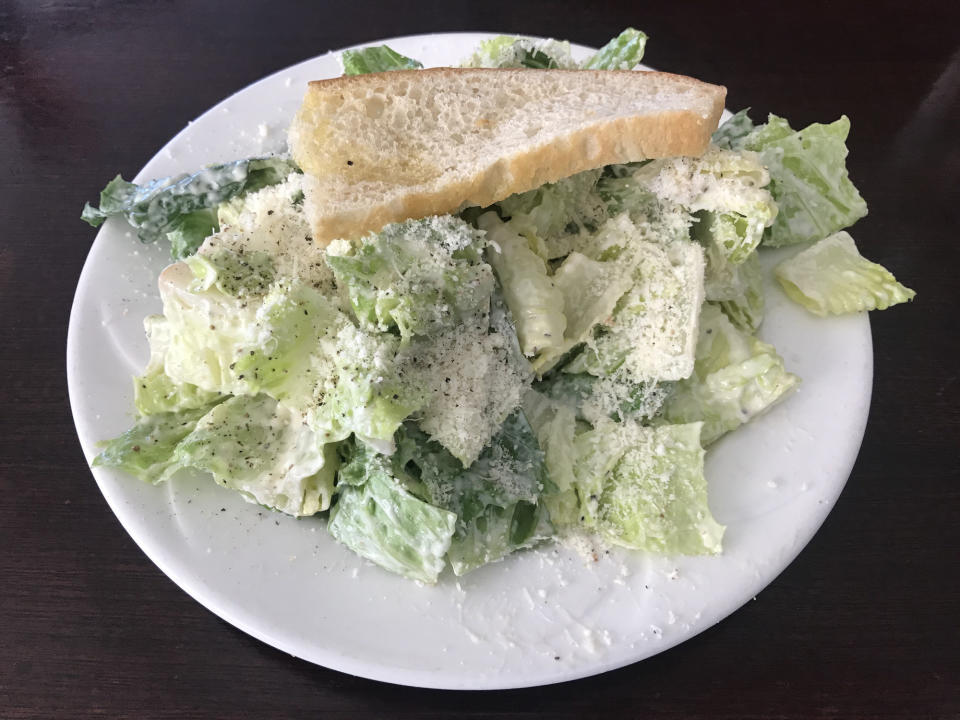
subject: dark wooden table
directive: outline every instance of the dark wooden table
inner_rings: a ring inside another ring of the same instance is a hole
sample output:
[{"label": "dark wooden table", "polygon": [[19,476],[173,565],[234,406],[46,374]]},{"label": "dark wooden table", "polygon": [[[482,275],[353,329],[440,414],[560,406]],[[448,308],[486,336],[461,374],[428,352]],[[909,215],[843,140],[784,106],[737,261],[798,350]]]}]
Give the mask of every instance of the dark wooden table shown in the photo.
[{"label": "dark wooden table", "polygon": [[[0,3],[0,568],[0,717],[430,717],[600,717],[749,718],[960,717],[960,462],[958,367],[960,360],[960,36],[957,3],[704,3],[700,8],[681,3],[429,2],[375,6],[360,2],[6,2]],[[756,118],[774,110],[798,124],[850,115],[853,125],[849,166],[871,209],[854,233],[866,253],[919,292],[913,305],[874,315],[875,385],[869,424],[858,463],[834,512],[801,557],[751,603],[718,626],[658,657],[602,676],[541,689],[469,694],[392,687],[309,665],[253,640],[203,609],[156,569],[122,530],[95,487],[75,437],[66,392],[64,356],[68,315],[75,284],[95,232],[78,221],[79,209],[118,171],[130,178],[185,122],[260,76],[335,47],[391,36],[431,31],[485,29],[538,33],[597,45],[630,24],[652,35],[646,60],[658,67],[727,84],[731,108],[751,105]]]}]

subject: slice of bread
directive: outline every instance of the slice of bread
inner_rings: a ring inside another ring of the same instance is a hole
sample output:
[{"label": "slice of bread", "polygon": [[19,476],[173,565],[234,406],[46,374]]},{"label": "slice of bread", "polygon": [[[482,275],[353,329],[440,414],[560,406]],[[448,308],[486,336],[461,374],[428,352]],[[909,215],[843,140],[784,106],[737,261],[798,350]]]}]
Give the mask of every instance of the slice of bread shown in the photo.
[{"label": "slice of bread", "polygon": [[726,89],[682,76],[656,72],[436,68],[343,77],[310,83],[302,106],[290,127],[290,146],[294,159],[305,172],[305,206],[317,243],[378,230],[390,222],[450,212],[471,205],[482,206],[595,167],[652,158],[701,155],[722,113]]}]

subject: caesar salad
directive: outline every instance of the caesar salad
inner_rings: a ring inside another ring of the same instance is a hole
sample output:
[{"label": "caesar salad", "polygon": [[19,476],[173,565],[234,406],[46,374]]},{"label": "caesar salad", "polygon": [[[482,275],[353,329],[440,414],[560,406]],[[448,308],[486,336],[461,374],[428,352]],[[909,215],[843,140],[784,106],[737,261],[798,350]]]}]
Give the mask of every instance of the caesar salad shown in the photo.
[{"label": "caesar salad", "polygon": [[[293,516],[322,515],[335,539],[385,569],[424,583],[435,583],[448,565],[459,576],[520,550],[585,534],[607,544],[663,555],[721,553],[724,530],[708,508],[705,449],[789,396],[799,383],[772,346],[758,337],[765,309],[761,248],[799,244],[805,248],[775,270],[787,295],[817,315],[882,309],[915,296],[885,269],[863,258],[846,229],[868,212],[846,169],[848,118],[796,130],[776,115],[756,125],[743,110],[715,130],[708,146],[696,156],[645,158],[585,170],[495,202],[387,224],[378,230],[319,243],[308,210],[311,179],[290,156],[245,159],[139,185],[115,178],[82,217],[95,227],[113,216],[130,223],[142,242],[168,241],[174,261],[158,278],[164,313],[145,318],[151,360],[132,385],[137,421],[125,434],[106,442],[94,462],[156,484],[184,471],[201,471],[256,504]],[[581,71],[631,71],[642,59],[647,35],[629,28],[585,62],[575,62],[566,43],[505,36],[482,43],[463,63],[464,67]],[[417,70],[422,65],[383,46],[342,53],[345,76]]]}]

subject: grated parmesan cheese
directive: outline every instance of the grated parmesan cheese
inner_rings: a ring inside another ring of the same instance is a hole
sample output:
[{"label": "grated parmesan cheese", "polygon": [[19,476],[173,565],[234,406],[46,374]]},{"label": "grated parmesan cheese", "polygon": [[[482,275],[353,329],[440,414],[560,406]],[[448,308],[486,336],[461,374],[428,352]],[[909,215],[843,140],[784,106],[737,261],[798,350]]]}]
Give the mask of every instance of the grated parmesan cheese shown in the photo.
[{"label": "grated parmesan cheese", "polygon": [[423,389],[429,397],[420,417],[420,427],[467,466],[473,463],[513,409],[519,406],[522,394],[529,383],[529,376],[513,362],[506,338],[500,333],[488,333],[483,321],[459,330],[448,332],[437,338],[415,361],[422,374]]},{"label": "grated parmesan cheese", "polygon": [[206,239],[197,253],[210,256],[218,250],[227,250],[241,254],[259,252],[269,255],[273,260],[278,275],[298,278],[312,285],[325,294],[333,295],[334,284],[333,275],[325,259],[326,251],[314,242],[309,224],[302,210],[302,204],[294,201],[302,194],[303,176],[294,172],[285,181],[250,194],[235,204],[231,203],[221,211],[221,230]]}]

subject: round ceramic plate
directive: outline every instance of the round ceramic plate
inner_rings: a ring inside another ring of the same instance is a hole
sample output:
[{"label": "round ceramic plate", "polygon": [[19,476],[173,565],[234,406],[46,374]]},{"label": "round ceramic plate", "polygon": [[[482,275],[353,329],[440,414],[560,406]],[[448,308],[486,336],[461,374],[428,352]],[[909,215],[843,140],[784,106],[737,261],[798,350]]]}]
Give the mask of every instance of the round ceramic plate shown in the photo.
[{"label": "round ceramic plate", "polygon": [[[92,470],[102,493],[126,530],[156,565],[191,596],[225,620],[262,641],[308,661],[356,675],[399,684],[445,688],[493,689],[554,683],[602,672],[652,656],[699,633],[747,602],[784,569],[811,538],[835,502],[855,461],[867,417],[872,381],[872,343],[866,315],[819,319],[793,305],[771,284],[762,338],[776,345],[790,370],[804,378],[800,391],[766,415],[717,443],[706,456],[710,506],[718,521],[728,526],[721,557],[656,557],[616,550],[592,560],[560,546],[525,552],[457,579],[448,570],[432,588],[392,575],[350,553],[327,534],[322,517],[296,519],[264,510],[197,474],[154,487],[104,467]],[[141,371],[149,356],[141,319],[160,310],[155,278],[169,259],[167,247],[141,245],[122,221],[110,220],[101,229],[82,272],[70,320],[67,353],[70,397],[78,434],[88,460],[96,456],[96,443],[120,434],[133,422],[131,375]],[[341,74],[336,54],[327,54],[272,75],[220,103],[184,129],[141,170],[137,181],[193,170],[205,164],[283,150],[286,127],[300,103],[307,81]],[[429,66],[455,64],[488,34],[439,34],[387,40],[392,48]],[[770,251],[763,256],[767,269],[785,254]],[[590,50],[575,46],[574,54],[583,58]]]}]

